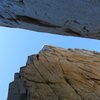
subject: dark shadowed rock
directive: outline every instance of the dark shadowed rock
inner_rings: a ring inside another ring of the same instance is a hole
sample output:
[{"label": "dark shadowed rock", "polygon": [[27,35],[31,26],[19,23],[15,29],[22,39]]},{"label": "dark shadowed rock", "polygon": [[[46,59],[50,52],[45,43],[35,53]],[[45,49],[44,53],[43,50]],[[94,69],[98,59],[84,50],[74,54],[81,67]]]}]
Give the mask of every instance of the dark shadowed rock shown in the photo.
[{"label": "dark shadowed rock", "polygon": [[3,26],[11,27],[20,28],[37,31],[44,32],[48,32],[50,33],[64,35],[69,36],[73,36],[84,37],[89,38],[100,39],[100,0],[40,0],[42,1],[38,0],[0,0],[0,25]]},{"label": "dark shadowed rock", "polygon": [[9,86],[8,100],[100,100],[100,53],[92,51],[76,49],[65,49],[49,46],[44,46],[44,47],[39,53],[37,57],[37,55],[33,55],[29,56],[27,61],[26,66],[22,67],[20,70],[20,72],[15,74],[15,78],[14,80]]}]

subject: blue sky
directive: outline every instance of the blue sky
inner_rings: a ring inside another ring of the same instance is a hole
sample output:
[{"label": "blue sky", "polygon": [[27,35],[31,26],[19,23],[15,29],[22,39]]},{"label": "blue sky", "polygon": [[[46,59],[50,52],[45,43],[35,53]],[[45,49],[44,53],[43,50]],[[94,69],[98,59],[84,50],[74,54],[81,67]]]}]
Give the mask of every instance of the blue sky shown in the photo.
[{"label": "blue sky", "polygon": [[8,86],[11,81],[13,81],[14,73],[19,71],[20,67],[24,66],[26,62],[28,56],[34,54],[38,53],[40,49],[44,46],[43,45],[47,44],[64,48],[78,48],[92,50],[99,51],[100,53],[100,41],[98,40],[88,39],[72,37],[56,35],[44,33],[42,33],[31,31],[19,29],[14,29],[10,28],[0,27],[0,100],[6,100],[7,98],[8,90]]}]

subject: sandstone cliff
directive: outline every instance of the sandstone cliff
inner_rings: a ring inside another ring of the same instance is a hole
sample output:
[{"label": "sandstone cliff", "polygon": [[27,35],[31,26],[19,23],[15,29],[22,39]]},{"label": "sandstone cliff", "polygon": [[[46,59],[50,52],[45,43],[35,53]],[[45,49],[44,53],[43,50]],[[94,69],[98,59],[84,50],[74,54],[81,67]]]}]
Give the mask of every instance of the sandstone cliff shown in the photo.
[{"label": "sandstone cliff", "polygon": [[25,29],[39,31],[44,32],[48,32],[56,34],[64,35],[69,36],[73,36],[84,37],[89,38],[100,39],[100,0],[0,0],[0,25],[3,26],[19,28],[23,28]]},{"label": "sandstone cliff", "polygon": [[39,54],[29,56],[27,61],[26,66],[25,66],[20,69],[20,72],[15,74],[14,80],[11,84],[10,82],[9,89],[8,100],[100,100],[100,53],[92,51],[76,49],[65,49],[49,46],[44,46],[44,47],[39,53]]}]

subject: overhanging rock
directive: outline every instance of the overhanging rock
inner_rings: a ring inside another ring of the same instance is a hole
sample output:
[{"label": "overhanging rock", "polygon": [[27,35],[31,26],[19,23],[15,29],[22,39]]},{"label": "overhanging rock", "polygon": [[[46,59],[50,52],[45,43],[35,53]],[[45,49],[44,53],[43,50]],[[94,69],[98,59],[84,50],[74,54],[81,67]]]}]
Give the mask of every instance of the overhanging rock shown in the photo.
[{"label": "overhanging rock", "polygon": [[74,36],[90,38],[96,39],[100,39],[100,0],[0,0],[0,25],[3,26],[18,28],[20,28],[37,31],[43,32],[47,32],[57,34],[69,36]]}]

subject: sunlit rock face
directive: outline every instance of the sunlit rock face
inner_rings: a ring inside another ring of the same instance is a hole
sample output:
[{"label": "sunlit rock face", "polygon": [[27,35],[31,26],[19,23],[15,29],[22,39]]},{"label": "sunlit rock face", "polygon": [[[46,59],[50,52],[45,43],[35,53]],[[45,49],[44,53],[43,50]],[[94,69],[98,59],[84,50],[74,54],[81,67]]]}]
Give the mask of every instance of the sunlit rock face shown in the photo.
[{"label": "sunlit rock face", "polygon": [[50,33],[63,35],[72,36],[84,37],[89,38],[100,39],[100,0],[40,0],[42,1],[38,0],[0,0],[0,25],[3,26],[20,28],[37,31],[44,32],[48,32]]},{"label": "sunlit rock face", "polygon": [[10,82],[9,88],[8,99],[6,100],[100,100],[100,53],[94,51],[90,51],[77,49],[65,49],[49,46],[45,46],[37,55],[33,55],[29,56],[27,61],[26,66],[22,67],[20,70],[20,72],[15,74],[15,78],[13,82],[11,84]]}]

